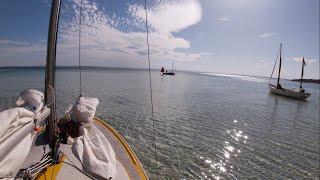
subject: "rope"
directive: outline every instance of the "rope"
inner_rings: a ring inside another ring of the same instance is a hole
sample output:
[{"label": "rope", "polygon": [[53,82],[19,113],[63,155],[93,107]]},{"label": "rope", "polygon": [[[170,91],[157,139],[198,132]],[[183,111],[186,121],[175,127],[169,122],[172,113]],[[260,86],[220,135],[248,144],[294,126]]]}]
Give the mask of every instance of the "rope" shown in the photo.
[{"label": "rope", "polygon": [[[53,179],[54,171],[55,167],[55,163],[53,163],[53,161],[49,153],[46,153],[39,161],[35,161],[34,164],[33,164],[26,169],[23,170],[21,175],[16,177],[28,178],[33,179],[41,172],[49,166],[53,164],[53,170],[51,175],[51,179]],[[62,162],[63,162],[73,167],[86,176],[91,179],[95,180],[97,178],[95,178],[89,174],[82,170],[72,161],[70,159],[66,154],[61,151],[59,152],[64,155],[69,162],[63,161],[59,161]],[[7,177],[0,177],[0,179],[3,178],[14,178],[9,176]]]},{"label": "rope", "polygon": [[82,79],[81,64],[81,23],[82,7],[81,9],[82,4],[82,0],[80,0],[79,9],[79,32],[78,37],[79,35],[78,40],[78,62],[79,76],[80,86],[79,84],[80,88],[80,96],[82,96]]},{"label": "rope", "polygon": [[275,67],[277,63],[280,51],[280,49],[279,49],[276,57],[276,61],[273,68],[272,72],[270,76],[269,82],[269,84],[271,80],[275,69]]},{"label": "rope", "polygon": [[44,154],[42,158],[38,161],[36,161],[26,169],[23,170],[21,174],[21,177],[26,178],[34,179],[37,175],[49,166],[52,165],[53,161],[53,160],[49,154],[49,153],[45,154]]},{"label": "rope", "polygon": [[156,167],[158,166],[157,157],[157,153],[156,138],[155,125],[155,121],[153,117],[154,108],[153,101],[152,85],[151,68],[150,53],[149,36],[148,18],[147,7],[147,0],[144,0],[145,10],[145,23],[146,29],[147,45],[147,49],[148,65],[149,83],[150,94],[151,108],[151,113],[152,125],[154,140],[154,149],[155,159]]},{"label": "rope", "polygon": [[151,69],[150,53],[149,38],[149,31],[148,22],[147,5],[147,0],[145,0],[145,10],[146,22],[145,20],[146,24],[146,28],[147,42],[147,50],[148,64],[149,80],[150,97],[151,99],[151,114],[153,117],[153,101],[152,86]]},{"label": "rope", "polygon": [[70,159],[66,154],[61,151],[61,153],[65,156],[68,161],[70,161],[70,163],[65,161],[60,161],[63,162],[73,167],[83,174],[91,179],[97,179],[95,178],[89,174],[82,170],[78,167],[77,166],[74,162],[70,160]]}]

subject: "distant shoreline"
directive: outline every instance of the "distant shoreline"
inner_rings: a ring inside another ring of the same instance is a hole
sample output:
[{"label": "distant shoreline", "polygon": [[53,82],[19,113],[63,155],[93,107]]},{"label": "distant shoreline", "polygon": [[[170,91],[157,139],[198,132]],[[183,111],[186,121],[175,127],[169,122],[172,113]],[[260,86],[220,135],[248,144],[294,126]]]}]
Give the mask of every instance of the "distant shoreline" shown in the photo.
[{"label": "distant shoreline", "polygon": [[[311,83],[320,84],[320,79],[302,79],[302,82],[309,83]],[[290,81],[296,81],[300,82],[300,79],[293,79]]]},{"label": "distant shoreline", "polygon": [[[143,70],[147,71],[149,69],[141,68],[121,67],[110,67],[92,66],[81,66],[81,69],[84,70],[104,70],[108,69],[109,70]],[[0,66],[0,70],[3,69],[39,69],[44,70],[45,68],[45,66]],[[77,66],[57,66],[56,69],[59,70],[78,70],[79,67]],[[240,76],[256,77],[261,78],[268,78],[270,77],[258,76],[254,75],[236,74],[215,73],[214,73],[215,74],[233,75]],[[307,83],[311,83],[320,84],[320,79],[303,79],[303,82]],[[198,73],[203,74],[209,73],[209,72],[189,71],[180,70],[180,72]],[[286,80],[299,82],[301,80],[299,79],[284,79]],[[159,71],[159,69],[150,69],[153,71]],[[277,78],[272,78],[275,79]]]}]

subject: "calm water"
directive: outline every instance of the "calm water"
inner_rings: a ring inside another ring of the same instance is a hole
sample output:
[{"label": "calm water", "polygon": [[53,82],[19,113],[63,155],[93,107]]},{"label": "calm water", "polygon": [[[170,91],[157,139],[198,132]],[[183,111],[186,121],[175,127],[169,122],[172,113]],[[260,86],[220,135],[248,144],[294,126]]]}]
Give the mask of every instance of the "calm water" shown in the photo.
[{"label": "calm water", "polygon": [[[158,72],[153,72],[154,116],[149,115],[151,111],[147,72],[139,70],[102,70],[98,71],[88,70],[83,72],[85,86],[84,95],[96,97],[100,100],[97,116],[103,118],[120,132],[130,144],[143,164],[152,180],[157,176],[161,179],[246,179],[250,178],[263,179],[301,179],[306,178],[319,179],[319,85],[313,84],[304,84],[305,89],[313,94],[306,103],[269,94],[265,79],[258,78],[233,76],[233,77],[180,72],[174,77],[160,76]],[[29,88],[43,89],[44,71],[40,69],[11,70],[0,69],[0,110],[12,107],[16,98],[22,90]],[[61,114],[68,104],[72,103],[79,94],[79,87],[78,72],[70,70],[57,70],[57,94],[59,110]],[[152,128],[152,118],[155,120],[157,155],[154,154],[154,138]],[[287,81],[283,83],[290,87],[298,87],[297,83]]]}]

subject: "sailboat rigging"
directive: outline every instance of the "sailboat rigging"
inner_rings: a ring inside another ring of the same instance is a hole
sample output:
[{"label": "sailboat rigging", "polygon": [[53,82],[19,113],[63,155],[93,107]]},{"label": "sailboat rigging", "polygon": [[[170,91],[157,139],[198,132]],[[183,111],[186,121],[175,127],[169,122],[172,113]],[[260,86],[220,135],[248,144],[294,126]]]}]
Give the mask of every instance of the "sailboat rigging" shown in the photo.
[{"label": "sailboat rigging", "polygon": [[79,22],[78,39],[78,63],[79,75],[79,79],[80,95],[78,96],[82,96],[83,91],[82,86],[82,77],[81,60],[81,28],[82,12],[82,0],[80,0],[79,9]]},{"label": "sailboat rigging", "polygon": [[[299,90],[283,88],[281,84],[280,83],[281,72],[282,64],[282,42],[280,45],[279,53],[277,56],[275,64],[269,80],[269,88],[270,92],[274,94],[288,97],[302,100],[306,100],[310,95],[310,93],[306,93],[304,89],[302,87],[302,80],[304,72],[305,61],[303,57],[302,64],[302,70],[301,75],[300,86]],[[277,84],[275,85],[271,84],[271,81],[274,70],[277,63],[278,55],[280,56],[279,59],[279,67],[278,71]]]}]

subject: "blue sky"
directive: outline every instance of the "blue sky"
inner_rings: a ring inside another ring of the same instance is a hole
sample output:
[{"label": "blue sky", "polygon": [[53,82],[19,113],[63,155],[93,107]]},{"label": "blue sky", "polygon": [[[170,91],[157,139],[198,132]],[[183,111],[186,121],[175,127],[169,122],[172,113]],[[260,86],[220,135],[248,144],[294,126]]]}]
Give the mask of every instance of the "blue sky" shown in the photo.
[{"label": "blue sky", "polygon": [[[173,59],[178,70],[269,76],[272,69],[280,42],[284,44],[284,52],[283,77],[290,78],[296,78],[300,75],[301,59],[303,55],[307,60],[305,78],[319,78],[319,0],[313,0],[177,0],[166,1],[148,1],[149,6],[150,43],[152,67],[157,68],[164,66],[169,67]],[[143,0],[136,1],[114,0],[83,0],[82,29],[82,47],[81,51],[82,65],[142,68],[147,67],[146,50],[146,39],[144,21]],[[0,8],[0,66],[39,66],[45,64],[47,32],[51,1],[47,0],[32,1],[10,0],[2,0]],[[57,65],[77,65],[77,51],[79,11],[78,10],[79,0],[63,0],[59,34]]]}]

